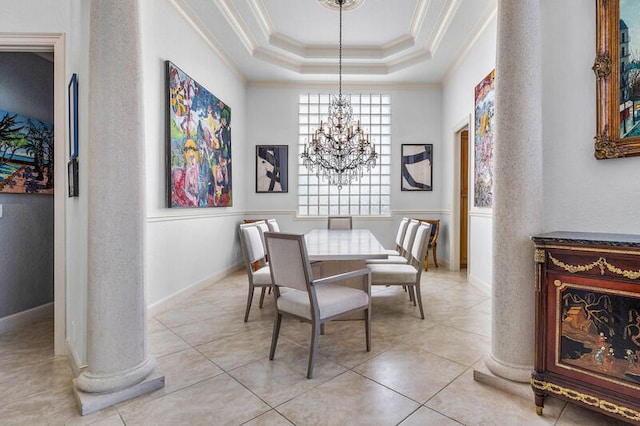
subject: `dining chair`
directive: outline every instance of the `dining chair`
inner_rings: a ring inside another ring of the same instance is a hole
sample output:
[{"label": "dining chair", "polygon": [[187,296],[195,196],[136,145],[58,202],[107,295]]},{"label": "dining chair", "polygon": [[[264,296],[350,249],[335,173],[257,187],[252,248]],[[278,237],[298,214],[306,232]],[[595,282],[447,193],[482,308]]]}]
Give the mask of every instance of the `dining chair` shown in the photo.
[{"label": "dining chair", "polygon": [[410,252],[411,259],[409,264],[366,264],[371,271],[371,280],[372,285],[386,285],[384,286],[397,285],[406,286],[410,294],[410,298],[415,306],[417,301],[419,307],[421,318],[425,319],[422,303],[420,281],[421,279],[423,256],[430,233],[430,229],[431,225],[427,223],[421,223],[418,227]]},{"label": "dining chair", "polygon": [[266,223],[268,227],[269,232],[280,232],[280,228],[275,218],[271,218],[266,220]]},{"label": "dining chair", "polygon": [[392,249],[387,249],[386,251],[388,255],[402,255],[402,245],[405,233],[406,233],[407,227],[409,223],[409,218],[403,217],[398,227],[398,228],[395,240],[396,247]]},{"label": "dining chair", "polygon": [[255,288],[258,287],[262,289],[258,308],[262,308],[266,289],[272,287],[270,269],[266,255],[263,232],[261,230],[262,225],[258,222],[239,225],[239,232],[244,261],[249,283],[247,300],[244,319],[244,323],[248,321],[249,314],[252,303]]},{"label": "dining chair", "polygon": [[427,271],[429,266],[429,261],[428,259],[430,250],[432,252],[433,260],[436,267],[439,267],[437,259],[437,251],[436,253],[437,240],[439,232],[439,228],[440,220],[423,220],[431,224],[431,233],[428,244],[427,243],[426,253],[424,261],[424,270]]},{"label": "dining chair", "polygon": [[[274,323],[269,359],[274,359],[278,338],[283,316],[287,315],[302,321],[311,323],[311,339],[307,372],[307,378],[312,379],[314,365],[322,326],[327,322],[360,311],[364,311],[366,350],[370,352],[371,346],[370,324],[371,320],[371,294],[370,290],[371,274],[367,268],[316,279],[312,273],[307,251],[304,235],[267,232],[265,236],[270,262],[271,277],[274,284],[273,290],[275,295],[277,313]],[[357,277],[362,277],[362,288],[354,288],[334,283]]]},{"label": "dining chair", "polygon": [[388,257],[383,259],[368,259],[366,262],[367,265],[372,264],[409,264],[411,257],[411,248],[414,242],[415,236],[420,224],[418,220],[413,219],[409,220],[403,237],[400,254],[392,255],[388,255]]},{"label": "dining chair", "polygon": [[328,216],[328,229],[333,230],[348,230],[352,229],[352,216]]}]

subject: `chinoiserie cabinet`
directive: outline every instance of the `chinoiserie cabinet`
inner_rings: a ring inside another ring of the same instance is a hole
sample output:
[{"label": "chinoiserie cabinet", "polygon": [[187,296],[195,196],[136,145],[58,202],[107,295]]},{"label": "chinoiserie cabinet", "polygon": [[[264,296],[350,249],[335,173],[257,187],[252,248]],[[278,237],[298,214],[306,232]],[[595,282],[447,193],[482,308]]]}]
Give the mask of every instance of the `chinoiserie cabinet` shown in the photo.
[{"label": "chinoiserie cabinet", "polygon": [[532,236],[535,247],[536,277],[535,357],[531,383],[535,396],[536,411],[541,415],[545,396],[550,395],[593,409],[628,422],[640,422],[640,235],[562,232]]}]

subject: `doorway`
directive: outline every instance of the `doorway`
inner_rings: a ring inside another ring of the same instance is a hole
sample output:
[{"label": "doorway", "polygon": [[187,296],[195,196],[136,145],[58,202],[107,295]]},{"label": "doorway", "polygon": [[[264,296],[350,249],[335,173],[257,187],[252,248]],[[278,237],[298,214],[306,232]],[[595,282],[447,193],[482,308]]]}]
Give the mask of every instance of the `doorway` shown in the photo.
[{"label": "doorway", "polygon": [[460,132],[459,144],[460,142],[460,180],[459,221],[460,225],[459,240],[460,251],[459,254],[459,260],[460,268],[467,268],[468,256],[468,214],[469,210],[468,201],[469,175],[469,132],[467,128]]},{"label": "doorway", "polygon": [[[66,170],[66,155],[65,96],[66,90],[65,57],[65,35],[61,33],[57,34],[23,33],[25,34],[0,34],[0,52],[16,52],[53,53],[54,127],[54,168],[59,171]],[[66,244],[65,240],[66,230],[65,224],[66,178],[57,178],[54,184],[54,316],[54,355],[66,355],[65,337],[66,333]],[[57,176],[65,176],[58,172]]]}]

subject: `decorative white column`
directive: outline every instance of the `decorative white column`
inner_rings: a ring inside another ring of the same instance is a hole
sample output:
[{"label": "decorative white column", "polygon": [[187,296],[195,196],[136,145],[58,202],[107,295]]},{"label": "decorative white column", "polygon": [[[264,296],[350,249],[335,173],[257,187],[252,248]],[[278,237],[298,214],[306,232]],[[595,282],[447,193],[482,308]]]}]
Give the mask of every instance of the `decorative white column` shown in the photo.
[{"label": "decorative white column", "polygon": [[496,73],[495,82],[495,111],[496,119],[494,155],[492,323],[491,352],[485,359],[486,366],[498,377],[519,382],[529,382],[533,366],[535,302],[534,291],[535,278],[532,236],[542,230],[542,164],[541,57],[540,0],[498,0]]},{"label": "decorative white column", "polygon": [[155,359],[147,355],[146,308],[144,297],[144,249],[145,219],[143,105],[138,0],[92,0],[90,15],[90,57],[89,92],[89,141],[88,166],[79,170],[89,175],[89,187],[82,192],[88,197],[88,319],[87,367],[74,382],[74,389],[83,415],[157,389],[164,386],[164,377],[154,372]]}]

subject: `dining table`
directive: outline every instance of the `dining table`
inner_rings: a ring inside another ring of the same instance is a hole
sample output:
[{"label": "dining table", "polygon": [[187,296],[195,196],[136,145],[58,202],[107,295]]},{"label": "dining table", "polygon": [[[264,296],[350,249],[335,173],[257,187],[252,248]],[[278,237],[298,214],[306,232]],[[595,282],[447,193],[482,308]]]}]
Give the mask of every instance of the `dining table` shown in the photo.
[{"label": "dining table", "polygon": [[[383,259],[388,257],[386,251],[371,231],[367,229],[335,230],[323,229],[315,229],[305,234],[305,243],[314,278],[324,277],[366,268],[366,259]],[[342,280],[339,284],[364,290],[361,277]],[[343,318],[347,320],[352,319],[362,319],[363,313],[359,312]]]},{"label": "dining table", "polygon": [[342,262],[351,261],[357,261],[361,264],[368,259],[383,259],[388,257],[385,249],[378,241],[373,233],[367,229],[336,230],[324,229],[315,229],[305,234],[305,243],[307,247],[307,253],[311,262],[324,261],[338,261]]}]

